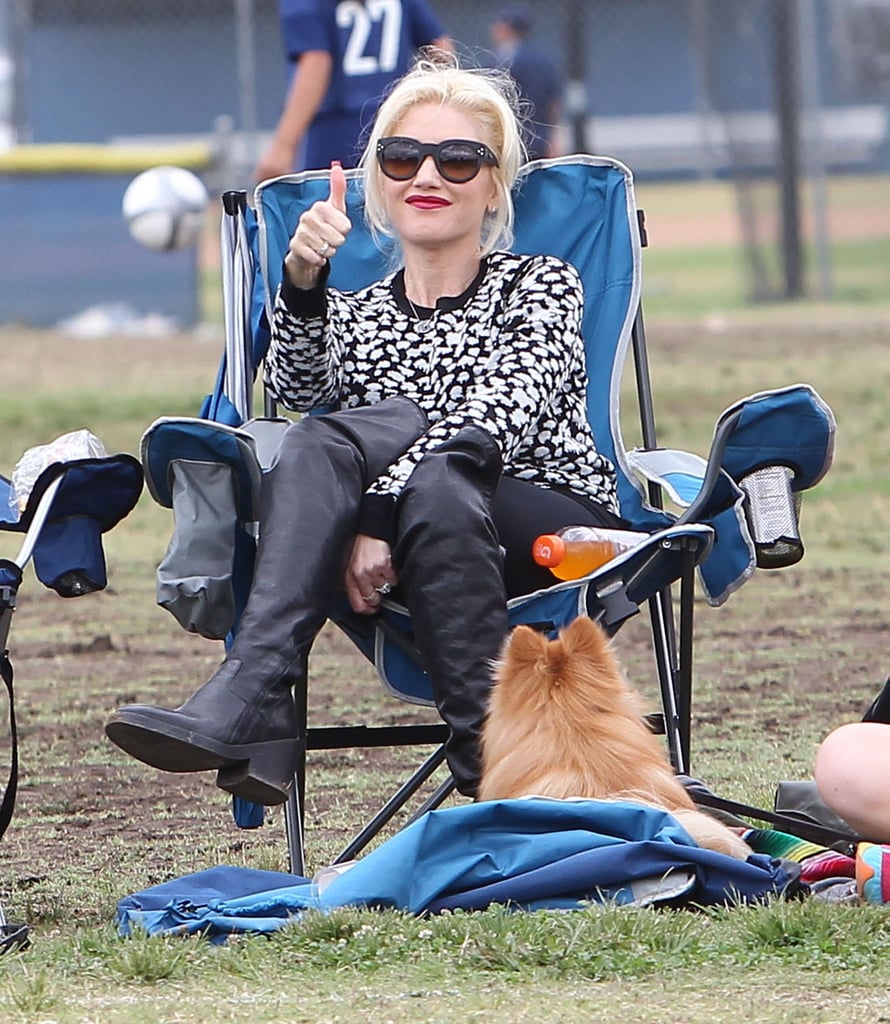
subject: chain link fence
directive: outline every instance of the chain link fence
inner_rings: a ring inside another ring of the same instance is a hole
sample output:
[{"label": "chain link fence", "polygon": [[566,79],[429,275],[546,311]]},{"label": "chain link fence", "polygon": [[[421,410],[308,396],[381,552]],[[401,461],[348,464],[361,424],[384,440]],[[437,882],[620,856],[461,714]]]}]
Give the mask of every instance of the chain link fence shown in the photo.
[{"label": "chain link fence", "polygon": [[[890,96],[890,0],[663,0],[550,0],[526,7],[534,18],[532,36],[558,59],[569,83],[564,111],[565,146],[623,156],[639,173],[714,173],[729,166],[733,144],[722,118],[737,114],[735,136],[745,130],[752,157],[765,167],[773,163],[784,76],[797,92],[796,101],[820,112],[829,162],[886,166],[887,106]],[[269,131],[275,123],[284,95],[286,75],[275,0],[29,0],[7,0],[5,49],[14,64],[6,111],[20,142],[105,142],[120,137],[210,133],[222,116],[239,134]],[[491,56],[490,26],[505,0],[429,0],[467,60],[485,60]]]},{"label": "chain link fence", "polygon": [[[890,172],[890,0],[589,0],[538,0],[525,6],[533,18],[532,37],[557,60],[567,82],[557,138],[561,149],[614,155],[629,165],[639,179],[730,179],[735,183],[751,298],[794,297],[806,290],[800,251],[800,181],[812,182],[816,200],[827,176],[854,171]],[[275,0],[47,0],[6,0],[0,33],[0,123],[18,144],[166,142],[184,138],[209,140],[218,158],[207,180],[211,188],[250,187],[250,172],[280,113],[288,80]],[[466,61],[490,61],[492,20],[510,0],[429,0]]]}]

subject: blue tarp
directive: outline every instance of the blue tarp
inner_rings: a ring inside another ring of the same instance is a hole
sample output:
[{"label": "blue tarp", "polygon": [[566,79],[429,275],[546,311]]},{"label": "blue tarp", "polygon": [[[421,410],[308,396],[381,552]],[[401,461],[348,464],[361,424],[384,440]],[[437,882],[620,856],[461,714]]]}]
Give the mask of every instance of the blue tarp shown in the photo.
[{"label": "blue tarp", "polygon": [[150,934],[204,934],[219,942],[232,933],[276,931],[308,909],[324,912],[340,907],[394,908],[418,915],[456,909],[481,909],[497,902],[523,909],[578,908],[594,901],[712,905],[759,900],[798,887],[794,865],[756,853],[744,861],[699,848],[671,815],[655,809],[625,802],[532,798],[468,804],[429,812],[343,872],[324,888],[301,876],[222,866],[174,880],[122,899],[118,905],[118,927],[124,936],[139,927]]}]

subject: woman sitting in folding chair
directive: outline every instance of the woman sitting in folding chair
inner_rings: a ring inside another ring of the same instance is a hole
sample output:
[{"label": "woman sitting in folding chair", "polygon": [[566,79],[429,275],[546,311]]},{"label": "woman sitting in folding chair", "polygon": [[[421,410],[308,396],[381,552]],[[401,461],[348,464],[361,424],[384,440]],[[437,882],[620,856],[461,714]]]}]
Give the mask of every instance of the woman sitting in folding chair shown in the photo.
[{"label": "woman sitting in folding chair", "polygon": [[513,207],[510,195],[523,157],[515,94],[508,76],[423,62],[397,84],[381,107],[363,159],[367,217],[375,234],[393,239],[401,269],[357,293],[326,287],[329,264],[350,233],[344,173],[333,165],[329,196],[303,213],[289,244],[264,373],[270,393],[290,410],[307,411],[334,406],[338,411],[305,417],[288,428],[263,486],[259,547],[249,600],[227,658],[212,679],[176,711],[133,705],[117,711],[106,728],[112,740],[132,755],[165,771],[219,770],[218,786],[257,804],[284,802],[292,785],[297,729],[290,689],[303,670],[310,645],[343,589],[354,612],[373,615],[394,587],[407,607],[440,714],[451,730],[445,753],[459,791],[474,796],[479,772],[478,740],[490,689],[491,667],[508,629],[506,600],[555,582],[530,556],[534,537],[572,523],[620,528],[613,465],[597,451],[585,412],[586,377],[581,327],[583,289],[575,269],[558,258],[509,254]]}]

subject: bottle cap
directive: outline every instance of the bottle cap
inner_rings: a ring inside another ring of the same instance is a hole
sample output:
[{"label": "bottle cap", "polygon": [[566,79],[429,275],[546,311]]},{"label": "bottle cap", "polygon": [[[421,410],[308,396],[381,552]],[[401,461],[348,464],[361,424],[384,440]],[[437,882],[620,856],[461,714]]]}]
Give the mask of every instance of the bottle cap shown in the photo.
[{"label": "bottle cap", "polygon": [[546,534],[540,536],[533,542],[532,555],[535,562],[540,565],[551,568],[560,564],[565,556],[565,542],[558,534]]}]

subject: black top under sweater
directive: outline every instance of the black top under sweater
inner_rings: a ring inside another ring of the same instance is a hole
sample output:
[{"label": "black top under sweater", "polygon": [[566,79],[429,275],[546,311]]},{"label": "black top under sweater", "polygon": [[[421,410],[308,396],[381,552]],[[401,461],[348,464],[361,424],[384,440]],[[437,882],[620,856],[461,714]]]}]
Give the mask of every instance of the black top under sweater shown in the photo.
[{"label": "black top under sweater", "polygon": [[405,297],[403,270],[358,291],[346,292],[327,286],[327,266],[315,288],[300,291],[285,280],[277,294],[272,321],[272,338],[264,366],[265,384],[274,398],[289,409],[304,412],[321,407],[355,408],[400,395],[413,400],[429,417],[430,428],[368,488],[363,504],[361,532],[385,537],[390,530],[376,525],[392,521],[399,492],[422,456],[470,424],[485,429],[500,446],[506,475],[547,487],[567,488],[618,513],[614,467],[597,451],[585,411],[586,374],[581,322],[583,307],[582,284],[575,268],[558,258],[495,252],[482,261],[479,274],[462,295],[440,299],[435,310],[412,307]]}]

